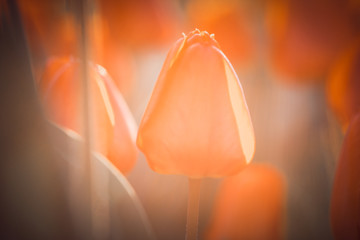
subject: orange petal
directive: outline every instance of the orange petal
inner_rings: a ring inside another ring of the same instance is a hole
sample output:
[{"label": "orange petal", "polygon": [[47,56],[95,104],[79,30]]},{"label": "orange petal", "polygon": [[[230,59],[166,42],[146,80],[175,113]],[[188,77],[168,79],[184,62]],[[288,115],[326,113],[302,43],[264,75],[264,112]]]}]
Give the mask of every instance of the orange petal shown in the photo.
[{"label": "orange petal", "polygon": [[[137,150],[135,142],[136,130],[136,124],[124,100],[112,80],[103,67],[93,64],[89,64],[90,82],[90,109],[91,119],[92,145],[95,150],[101,153],[109,159],[122,173],[127,173],[133,166],[137,158]],[[53,122],[82,134],[83,130],[82,111],[83,108],[81,94],[80,62],[73,58],[66,58],[51,59],[41,80],[39,89],[49,117]]]},{"label": "orange petal", "polygon": [[113,109],[115,123],[113,131],[114,131],[114,135],[109,147],[108,158],[113,162],[116,167],[122,171],[122,173],[126,173],[130,171],[134,165],[138,155],[138,151],[135,143],[136,139],[137,130],[137,126],[133,117],[123,97],[116,87],[115,83],[112,80],[104,68],[97,64],[97,67],[108,92],[109,93],[110,103]]}]

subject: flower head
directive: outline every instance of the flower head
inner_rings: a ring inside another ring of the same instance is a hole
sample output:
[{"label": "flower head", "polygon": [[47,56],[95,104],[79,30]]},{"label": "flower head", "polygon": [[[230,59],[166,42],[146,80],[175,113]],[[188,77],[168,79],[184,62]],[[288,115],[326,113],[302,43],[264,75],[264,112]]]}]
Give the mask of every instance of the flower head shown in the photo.
[{"label": "flower head", "polygon": [[[136,130],[136,124],[121,94],[117,89],[115,84],[105,69],[99,65],[89,63],[90,114],[91,118],[90,124],[92,135],[92,145],[95,150],[101,153],[109,159],[122,173],[126,173],[130,171],[136,161],[138,152],[135,144]],[[82,113],[81,82],[79,78],[80,74],[80,61],[70,57],[62,57],[49,60],[42,78],[39,84],[39,92],[44,103],[47,114],[50,120],[61,126],[73,130],[82,135],[83,129]]]},{"label": "flower head", "polygon": [[182,174],[191,177],[204,177],[208,176],[217,177],[235,174],[251,161],[254,152],[255,142],[251,120],[240,83],[231,65],[221,50],[213,35],[211,35],[204,31],[194,30],[177,41],[170,51],[164,64],[139,128],[137,143],[146,156],[150,166],[157,172],[169,174]]}]

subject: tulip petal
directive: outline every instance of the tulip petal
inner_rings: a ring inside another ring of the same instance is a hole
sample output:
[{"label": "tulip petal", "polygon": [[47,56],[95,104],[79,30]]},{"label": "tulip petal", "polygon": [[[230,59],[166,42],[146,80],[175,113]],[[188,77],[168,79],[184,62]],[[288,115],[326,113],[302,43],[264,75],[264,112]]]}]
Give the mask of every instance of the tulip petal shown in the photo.
[{"label": "tulip petal", "polygon": [[245,100],[244,94],[238,79],[232,67],[226,59],[224,59],[225,70],[227,78],[228,83],[229,93],[235,116],[242,146],[243,151],[248,164],[252,159],[253,155],[255,151],[255,138],[253,128],[251,121],[250,116]]}]

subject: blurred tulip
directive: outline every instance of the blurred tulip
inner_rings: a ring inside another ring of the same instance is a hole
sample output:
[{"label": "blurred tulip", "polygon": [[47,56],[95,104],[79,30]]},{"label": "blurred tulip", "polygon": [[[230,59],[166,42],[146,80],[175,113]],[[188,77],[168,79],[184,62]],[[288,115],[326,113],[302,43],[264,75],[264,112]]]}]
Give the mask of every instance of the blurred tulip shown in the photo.
[{"label": "blurred tulip", "polygon": [[345,137],[338,163],[334,181],[331,203],[331,223],[335,239],[346,239],[350,240],[360,239],[360,162],[360,114],[353,118],[350,124]]},{"label": "blurred tulip", "polygon": [[254,56],[254,35],[253,28],[248,18],[246,18],[245,12],[241,8],[238,1],[228,0],[194,0],[188,2],[187,8],[188,16],[191,28],[197,27],[202,29],[206,29],[210,32],[214,33],[218,42],[226,56],[230,59],[231,62],[236,63],[246,64],[250,62]]},{"label": "blurred tulip", "polygon": [[167,174],[182,174],[193,178],[206,177],[218,177],[230,175],[237,173],[252,160],[255,148],[255,139],[252,125],[242,88],[236,74],[231,65],[219,47],[213,36],[204,31],[195,30],[177,41],[170,51],[164,64],[139,128],[137,144],[144,153],[151,168],[157,172]]},{"label": "blurred tulip", "polygon": [[351,17],[348,10],[346,1],[338,0],[267,0],[266,21],[270,40],[270,53],[271,65],[277,73],[284,76],[289,80],[306,83],[322,80],[340,51],[355,35],[356,30],[351,21]]},{"label": "blurred tulip", "polygon": [[[66,5],[66,1],[51,1],[37,0],[31,1],[23,0],[19,0],[31,51],[34,58],[34,65],[35,77],[38,81],[43,70],[42,62],[52,56],[67,56],[72,55],[76,56],[78,52],[77,28],[75,19],[72,11]],[[112,37],[108,26],[104,24],[104,17],[99,14],[93,14],[88,19],[88,27],[89,33],[88,42],[91,52],[93,60],[107,69],[112,77],[117,86],[124,95],[130,92],[135,77],[133,59],[130,53],[121,45],[119,40]]]},{"label": "blurred tulip", "polygon": [[66,6],[66,1],[62,1],[34,0],[30,1],[26,0],[18,0],[25,27],[26,32],[31,50],[35,57],[46,57],[54,55],[68,55],[77,53],[77,43],[75,23],[74,17]]},{"label": "blurred tulip", "polygon": [[349,47],[343,54],[336,63],[334,67],[330,73],[329,78],[327,84],[327,98],[330,106],[336,115],[342,126],[344,131],[345,132],[348,125],[351,120],[356,114],[360,109],[360,100],[359,96],[360,86],[360,68],[360,40],[358,40],[353,44],[349,46]]},{"label": "blurred tulip", "polygon": [[139,0],[127,1],[99,0],[98,5],[103,17],[105,26],[109,28],[112,38],[116,39],[117,42],[133,48],[139,48],[159,46],[170,42],[176,35],[176,30],[178,26],[177,13],[172,1],[160,0]]},{"label": "blurred tulip", "polygon": [[284,239],[285,219],[285,196],[286,192],[284,178],[274,167],[264,164],[251,164],[238,175],[224,179],[219,189],[213,213],[213,217],[207,234],[206,239],[220,239],[237,240],[235,239],[259,240],[268,239],[266,240]]},{"label": "blurred tulip", "polygon": [[[93,134],[93,145],[95,150],[101,153],[105,156],[123,173],[127,173],[133,166],[137,157],[137,151],[135,143],[136,131],[136,124],[123,98],[105,69],[99,65],[93,64],[89,64],[90,74],[90,94],[91,98],[89,106],[91,107],[91,131]],[[71,129],[81,134],[83,130],[82,127],[81,108],[82,110],[81,99],[80,62],[70,57],[50,59],[39,85],[39,91],[50,119],[61,126]]]}]

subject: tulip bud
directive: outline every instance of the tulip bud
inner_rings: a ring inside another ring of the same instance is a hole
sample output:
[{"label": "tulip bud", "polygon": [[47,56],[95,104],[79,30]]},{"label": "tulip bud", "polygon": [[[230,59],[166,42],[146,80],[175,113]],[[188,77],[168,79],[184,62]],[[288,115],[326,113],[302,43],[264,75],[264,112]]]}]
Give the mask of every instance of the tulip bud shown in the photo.
[{"label": "tulip bud", "polygon": [[169,53],[161,71],[139,128],[137,144],[145,155],[151,168],[155,171],[166,174],[180,174],[192,177],[220,177],[235,174],[251,161],[254,153],[255,141],[252,124],[241,85],[233,68],[221,50],[213,35],[195,30],[177,41]]},{"label": "tulip bud", "polygon": [[[117,89],[111,78],[103,67],[95,64],[89,64],[90,96],[90,101],[91,131],[93,134],[92,144],[94,149],[105,156],[123,173],[127,173],[133,166],[137,158],[137,151],[135,143],[136,129],[136,124],[121,94]],[[83,130],[81,114],[82,110],[81,98],[78,93],[81,93],[80,68],[80,62],[73,58],[56,58],[49,61],[39,85],[39,92],[43,100],[48,117],[53,121],[63,127],[68,128],[81,134]]]},{"label": "tulip bud", "polygon": [[349,126],[344,140],[335,175],[331,203],[331,224],[335,239],[360,239],[360,162],[360,113],[354,117]]}]

